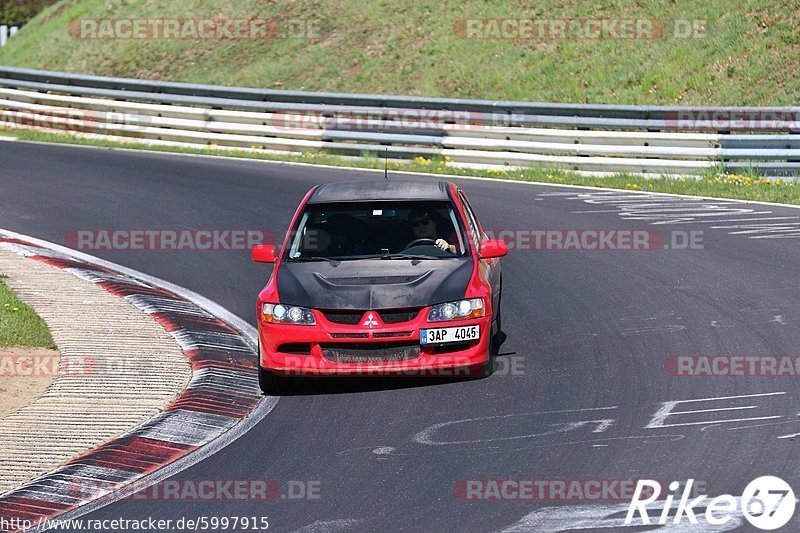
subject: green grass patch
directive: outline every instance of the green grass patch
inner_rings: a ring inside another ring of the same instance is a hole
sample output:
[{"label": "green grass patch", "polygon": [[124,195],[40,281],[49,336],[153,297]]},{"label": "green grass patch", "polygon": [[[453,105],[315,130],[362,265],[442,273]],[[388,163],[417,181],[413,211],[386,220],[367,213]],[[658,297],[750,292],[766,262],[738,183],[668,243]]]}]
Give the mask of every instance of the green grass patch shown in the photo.
[{"label": "green grass patch", "polygon": [[[314,0],[271,2],[260,0],[183,0],[177,3],[152,0],[62,0],[33,19],[0,52],[0,64],[101,75],[279,89],[402,94],[466,98],[634,104],[759,105],[796,105],[800,94],[800,76],[793,75],[800,67],[800,13],[795,2],[705,0],[701,2],[623,0],[596,2],[463,0],[457,4],[432,0]],[[173,40],[77,39],[67,29],[81,19],[171,19],[190,18],[274,19],[285,27],[302,28],[273,39],[251,40]],[[654,19],[666,30],[660,38],[587,39],[577,38],[511,39],[470,39],[458,28],[462,19],[600,19],[623,20]],[[700,31],[685,39],[675,30],[696,25]]]},{"label": "green grass patch", "polygon": [[[620,173],[608,176],[588,176],[567,170],[537,166],[520,169],[496,170],[477,170],[450,166],[446,159],[439,158],[427,159],[420,157],[407,161],[389,161],[389,171],[419,172],[458,176],[484,177],[519,181],[576,185],[638,191],[656,192],[791,204],[800,204],[800,181],[782,179],[772,180],[761,177],[752,171],[740,175],[724,173],[721,168],[711,167],[702,176],[664,176],[648,177],[626,173]],[[227,149],[214,146],[193,148],[119,141],[85,137],[59,132],[44,132],[32,130],[0,128],[0,135],[7,135],[30,141],[73,144],[99,147],[144,150],[160,152],[223,156],[247,159],[306,163],[356,168],[384,169],[384,160],[373,154],[365,153],[361,158],[349,158],[323,153],[307,153],[300,155],[289,155]]]},{"label": "green grass patch", "polygon": [[44,321],[37,315],[33,309],[22,302],[16,296],[3,282],[4,276],[0,276],[0,347],[23,347],[56,349],[56,346]]}]

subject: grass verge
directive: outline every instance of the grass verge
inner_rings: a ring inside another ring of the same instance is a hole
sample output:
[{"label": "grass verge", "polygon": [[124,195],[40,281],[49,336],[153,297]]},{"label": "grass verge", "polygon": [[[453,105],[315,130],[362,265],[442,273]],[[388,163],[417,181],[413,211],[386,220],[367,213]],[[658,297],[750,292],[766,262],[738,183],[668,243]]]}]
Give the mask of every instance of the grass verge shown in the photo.
[{"label": "grass verge", "polygon": [[[419,157],[407,162],[389,162],[389,170],[428,173],[458,176],[486,177],[517,181],[549,183],[598,187],[627,190],[668,193],[791,204],[800,204],[800,181],[780,179],[771,180],[761,177],[754,171],[749,171],[741,175],[725,173],[721,168],[711,167],[702,175],[678,177],[671,176],[649,177],[623,173],[606,176],[589,176],[566,170],[538,166],[505,170],[478,170],[450,166],[447,160],[439,158],[429,159]],[[383,169],[383,159],[367,153],[362,158],[349,158],[323,153],[308,153],[297,155],[228,149],[214,146],[192,148],[179,146],[159,145],[84,137],[58,132],[46,132],[23,129],[0,128],[0,135],[12,136],[22,140],[113,148],[120,148],[172,153],[214,155],[247,159],[306,163],[356,168]]]},{"label": "grass verge", "polygon": [[0,347],[23,347],[57,349],[46,323],[37,315],[33,309],[22,302],[16,296],[5,284],[2,278],[5,276],[0,276]]},{"label": "grass verge", "polygon": [[[620,0],[600,2],[541,0],[536,2],[401,0],[302,0],[277,2],[261,0],[182,0],[178,2],[131,0],[62,0],[34,17],[0,52],[0,64],[102,75],[267,88],[356,93],[385,93],[465,98],[633,104],[742,105],[796,105],[800,89],[798,52],[800,16],[796,0],[781,2],[758,0],[683,2],[672,0]],[[273,19],[281,29],[269,39],[172,37],[130,38],[113,30],[80,32],[81,21],[205,19]],[[578,24],[560,33],[548,21],[589,21],[649,21],[662,31],[640,33],[605,31],[593,37]],[[492,35],[488,20],[534,20],[545,25],[533,35]],[[466,18],[477,24],[478,33],[466,33]]]}]

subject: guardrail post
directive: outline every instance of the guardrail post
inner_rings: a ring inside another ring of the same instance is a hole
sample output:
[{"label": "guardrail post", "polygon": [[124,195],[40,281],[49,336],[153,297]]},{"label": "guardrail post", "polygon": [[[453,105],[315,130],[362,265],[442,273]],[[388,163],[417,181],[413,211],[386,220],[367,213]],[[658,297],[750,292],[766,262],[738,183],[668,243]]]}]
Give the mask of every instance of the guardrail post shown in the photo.
[{"label": "guardrail post", "polygon": [[6,46],[10,38],[14,36],[18,32],[19,28],[16,26],[0,25],[0,48]]}]

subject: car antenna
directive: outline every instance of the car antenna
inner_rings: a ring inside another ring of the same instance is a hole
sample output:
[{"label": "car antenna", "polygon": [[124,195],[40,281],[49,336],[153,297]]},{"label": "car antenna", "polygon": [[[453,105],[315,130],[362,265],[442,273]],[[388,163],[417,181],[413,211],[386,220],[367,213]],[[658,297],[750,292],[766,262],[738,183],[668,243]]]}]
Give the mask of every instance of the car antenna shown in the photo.
[{"label": "car antenna", "polygon": [[385,157],[384,176],[384,180],[388,182],[388,147],[386,147],[385,150]]}]

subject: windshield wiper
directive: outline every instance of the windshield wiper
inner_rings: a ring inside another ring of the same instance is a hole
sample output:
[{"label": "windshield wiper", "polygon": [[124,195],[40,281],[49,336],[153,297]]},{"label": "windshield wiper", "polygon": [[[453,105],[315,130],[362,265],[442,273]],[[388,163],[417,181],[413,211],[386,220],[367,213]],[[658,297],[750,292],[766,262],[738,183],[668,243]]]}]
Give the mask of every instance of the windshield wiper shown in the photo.
[{"label": "windshield wiper", "polygon": [[292,262],[319,262],[324,261],[328,262],[333,266],[340,264],[340,260],[335,259],[326,257],[312,256],[310,257],[289,258],[288,260]]},{"label": "windshield wiper", "polygon": [[414,254],[395,253],[391,254],[380,255],[380,259],[400,259],[421,260],[436,259],[436,257],[424,255]]}]

